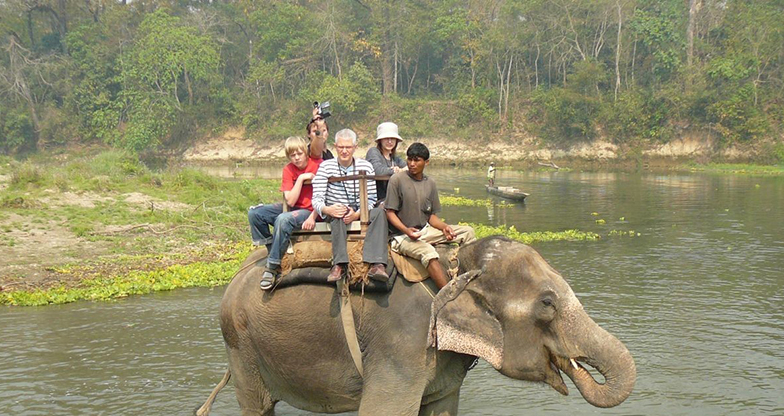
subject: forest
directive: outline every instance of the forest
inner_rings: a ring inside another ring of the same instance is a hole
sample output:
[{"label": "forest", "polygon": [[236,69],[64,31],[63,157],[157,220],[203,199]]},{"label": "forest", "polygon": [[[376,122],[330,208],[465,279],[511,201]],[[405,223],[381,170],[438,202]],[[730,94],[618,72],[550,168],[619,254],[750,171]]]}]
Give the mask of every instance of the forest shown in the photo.
[{"label": "forest", "polygon": [[140,153],[179,148],[230,126],[241,127],[255,140],[280,139],[303,132],[313,101],[330,101],[336,124],[371,131],[379,121],[394,120],[412,137],[448,137],[463,141],[504,140],[531,134],[546,143],[567,144],[599,138],[626,145],[666,142],[687,134],[711,138],[721,145],[746,144],[758,146],[774,161],[784,161],[784,1],[716,0],[443,0],[155,1],[145,0],[1,0],[0,15],[0,153],[21,154],[64,146],[100,143]]}]

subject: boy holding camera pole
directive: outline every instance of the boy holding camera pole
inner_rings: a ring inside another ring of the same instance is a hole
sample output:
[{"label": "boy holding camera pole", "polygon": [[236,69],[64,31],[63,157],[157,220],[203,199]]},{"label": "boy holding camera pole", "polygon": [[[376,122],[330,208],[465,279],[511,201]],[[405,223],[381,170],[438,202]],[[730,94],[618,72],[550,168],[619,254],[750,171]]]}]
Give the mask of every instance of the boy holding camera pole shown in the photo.
[{"label": "boy holding camera pole", "polygon": [[[313,178],[318,170],[321,160],[308,157],[306,141],[300,137],[289,137],[285,143],[286,154],[290,161],[283,169],[281,189],[287,204],[291,207],[291,211],[284,213],[282,203],[254,206],[249,209],[248,216],[254,245],[266,245],[268,251],[267,266],[262,275],[260,286],[262,290],[268,290],[272,287],[281,270],[281,260],[288,246],[291,233],[295,230],[302,229],[309,230],[315,227],[315,214],[312,204],[312,185],[303,183]],[[274,235],[270,233],[269,226],[274,224]]]},{"label": "boy holding camera pole", "polygon": [[429,163],[430,152],[423,143],[414,143],[406,150],[408,170],[394,174],[389,180],[385,204],[387,218],[393,231],[393,236],[391,244],[392,250],[400,254],[420,260],[439,289],[448,283],[445,272],[439,262],[439,255],[432,245],[454,241],[460,245],[476,240],[472,227],[458,225],[450,226],[436,215],[440,210],[440,202],[435,182],[424,174],[424,169]]}]

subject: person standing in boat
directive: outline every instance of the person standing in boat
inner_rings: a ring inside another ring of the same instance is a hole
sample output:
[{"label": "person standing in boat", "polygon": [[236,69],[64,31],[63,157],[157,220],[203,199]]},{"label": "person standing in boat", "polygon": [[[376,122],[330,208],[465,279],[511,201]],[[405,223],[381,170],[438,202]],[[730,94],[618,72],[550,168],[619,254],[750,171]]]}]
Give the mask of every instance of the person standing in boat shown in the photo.
[{"label": "person standing in boat", "polygon": [[[374,170],[376,175],[392,175],[402,170],[406,170],[407,166],[406,161],[396,155],[396,150],[402,139],[399,134],[397,125],[392,122],[385,122],[378,125],[377,130],[376,147],[371,148],[367,151],[365,159],[372,164]],[[387,191],[387,181],[376,181],[377,198],[377,206],[385,200]]]},{"label": "person standing in boat", "polygon": [[488,186],[493,187],[495,186],[494,183],[495,178],[496,174],[496,170],[494,164],[494,162],[491,162],[489,167],[487,173]]}]

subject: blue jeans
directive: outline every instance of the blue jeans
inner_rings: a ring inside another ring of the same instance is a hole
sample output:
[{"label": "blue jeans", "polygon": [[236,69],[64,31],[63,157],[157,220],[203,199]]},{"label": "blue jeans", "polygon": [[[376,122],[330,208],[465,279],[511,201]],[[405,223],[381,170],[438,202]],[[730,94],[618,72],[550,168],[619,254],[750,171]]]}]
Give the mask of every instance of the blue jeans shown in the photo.
[{"label": "blue jeans", "polygon": [[[312,212],[304,208],[283,213],[281,203],[276,204],[256,206],[249,209],[248,215],[253,243],[257,245],[266,245],[269,249],[267,262],[268,266],[274,265],[280,267],[282,256],[288,247],[291,234],[294,230],[301,229],[302,225]],[[274,225],[274,234],[270,232],[270,225]]]}]

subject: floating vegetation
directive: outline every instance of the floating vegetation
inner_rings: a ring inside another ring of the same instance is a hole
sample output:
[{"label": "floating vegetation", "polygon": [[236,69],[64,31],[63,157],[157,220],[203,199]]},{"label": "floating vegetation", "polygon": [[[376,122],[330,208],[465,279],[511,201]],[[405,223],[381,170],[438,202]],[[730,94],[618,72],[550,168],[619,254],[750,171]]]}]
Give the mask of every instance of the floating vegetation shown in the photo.
[{"label": "floating vegetation", "polygon": [[515,205],[503,201],[497,202],[491,199],[473,199],[454,195],[444,194],[439,197],[442,206],[468,206],[477,207],[475,206],[491,207],[495,206],[502,207],[510,207]]},{"label": "floating vegetation", "polygon": [[594,221],[596,222],[596,224],[602,225],[606,223],[607,222],[603,219],[598,219]]},{"label": "floating vegetation", "polygon": [[620,236],[637,237],[641,236],[641,234],[633,230],[626,231],[618,230],[611,230],[608,234],[608,236]]},{"label": "floating vegetation", "polygon": [[148,271],[131,271],[124,275],[83,280],[78,286],[69,288],[64,286],[41,290],[25,290],[0,293],[0,305],[33,306],[52,304],[61,304],[84,300],[104,301],[129,296],[189,287],[212,287],[228,283],[238,269],[241,263],[250,253],[250,244],[242,244],[237,252],[225,261],[209,262],[197,262],[185,265],[173,265],[160,270]]},{"label": "floating vegetation", "polygon": [[534,232],[520,232],[513,226],[508,227],[504,226],[490,226],[473,223],[459,223],[462,225],[467,225],[473,227],[477,238],[482,238],[494,235],[501,235],[527,244],[531,244],[541,242],[564,241],[592,241],[600,239],[600,235],[592,232],[586,232],[575,229],[555,232],[550,231]]}]

